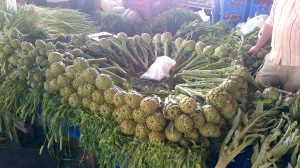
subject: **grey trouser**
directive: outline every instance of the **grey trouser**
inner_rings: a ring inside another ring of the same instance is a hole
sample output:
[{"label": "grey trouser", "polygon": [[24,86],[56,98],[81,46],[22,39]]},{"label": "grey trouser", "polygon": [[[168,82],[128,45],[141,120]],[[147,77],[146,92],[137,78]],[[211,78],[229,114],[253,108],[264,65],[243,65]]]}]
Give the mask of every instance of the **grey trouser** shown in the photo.
[{"label": "grey trouser", "polygon": [[297,92],[300,88],[300,66],[287,66],[274,64],[266,61],[262,68],[258,73],[256,79],[256,80],[265,85],[280,88],[287,91],[292,92]]}]

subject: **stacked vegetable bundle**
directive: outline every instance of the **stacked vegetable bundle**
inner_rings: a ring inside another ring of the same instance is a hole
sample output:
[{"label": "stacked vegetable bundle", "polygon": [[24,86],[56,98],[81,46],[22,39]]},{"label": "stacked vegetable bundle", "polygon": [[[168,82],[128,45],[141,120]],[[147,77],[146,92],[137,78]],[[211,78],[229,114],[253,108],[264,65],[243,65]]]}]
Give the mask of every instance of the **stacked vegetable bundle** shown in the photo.
[{"label": "stacked vegetable bundle", "polygon": [[[297,165],[295,157],[299,154],[299,141],[297,125],[293,120],[299,118],[299,94],[287,98],[284,102],[277,92],[269,94],[268,88],[262,95],[257,91],[256,96],[263,98],[264,112],[259,99],[257,103],[256,112],[252,113],[254,108],[247,108],[250,102],[248,97],[251,86],[258,86],[245,67],[258,69],[268,48],[262,50],[256,59],[247,59],[247,53],[249,46],[254,44],[257,38],[257,31],[240,39],[232,36],[220,40],[229,29],[224,30],[226,24],[216,26],[213,33],[208,25],[196,21],[186,26],[191,28],[195,26],[202,25],[194,34],[188,33],[192,30],[178,32],[178,38],[174,38],[171,33],[156,34],[152,37],[146,33],[129,37],[124,33],[119,33],[115,36],[110,38],[103,38],[98,41],[89,40],[85,34],[79,34],[70,36],[60,35],[54,39],[42,40],[32,40],[34,44],[25,41],[27,36],[15,29],[8,30],[0,37],[1,99],[1,113],[9,116],[8,112],[11,107],[17,107],[12,110],[23,118],[35,119],[37,106],[42,102],[43,112],[40,119],[46,126],[52,118],[51,125],[56,125],[49,128],[47,137],[48,147],[60,142],[60,149],[63,149],[64,120],[74,113],[76,109],[81,113],[79,118],[84,117],[78,124],[82,132],[81,140],[87,145],[93,145],[109,152],[119,152],[124,162],[132,159],[132,164],[142,165],[146,163],[152,166],[156,164],[162,155],[157,151],[166,151],[164,158],[176,151],[179,155],[172,155],[182,167],[193,167],[204,158],[201,146],[212,147],[217,140],[223,141],[218,165],[225,166],[248,145],[256,144],[252,162],[256,166],[275,164],[290,149],[295,148],[291,165]],[[140,75],[147,71],[156,58],[163,55],[168,56],[176,61],[170,72],[170,78],[159,82],[138,79]],[[157,88],[149,89],[149,83],[156,85],[168,85],[160,90],[166,91],[164,95],[157,94]],[[171,160],[163,161],[157,163],[161,166],[170,165],[177,165]],[[190,37],[196,40],[195,33],[205,42],[184,39],[179,36]],[[141,149],[139,157],[129,156],[127,150],[131,150],[131,155],[135,154],[136,148]],[[110,153],[103,162],[110,162],[114,155]],[[136,84],[132,79],[136,80],[141,89],[135,91],[130,88],[136,88]],[[85,26],[80,24],[77,30],[83,31]],[[89,140],[92,134],[96,134],[97,139]],[[89,132],[90,127],[100,128]],[[242,59],[237,59],[236,55],[243,55]],[[90,125],[90,120],[99,125]],[[267,153],[264,157],[258,152]],[[103,135],[108,140],[102,140]],[[171,145],[159,144],[163,142]],[[270,151],[269,146],[275,148]],[[202,30],[206,31],[203,37]],[[287,112],[281,116],[282,111]],[[233,127],[228,132],[228,127]],[[121,136],[123,141],[118,141]],[[106,146],[113,144],[111,148]],[[26,82],[28,86],[23,87]],[[184,25],[181,30],[185,30]],[[156,144],[155,149],[152,144]],[[198,159],[197,163],[193,162]]]},{"label": "stacked vegetable bundle", "polygon": [[[298,126],[299,114],[299,93],[291,94],[285,94],[287,93],[271,87],[265,89],[262,91],[256,91],[253,98],[253,104],[255,104],[255,108],[250,108],[246,111],[239,110],[233,122],[232,127],[222,144],[219,155],[219,159],[216,167],[219,168],[225,167],[239,154],[248,146],[253,145],[253,152],[251,158],[251,167],[285,167],[290,159],[289,165],[296,168],[299,150],[299,130]],[[290,158],[285,156],[292,156]]]},{"label": "stacked vegetable bundle", "polygon": [[[106,120],[113,120],[115,129],[124,135],[133,137],[139,140],[149,140],[150,144],[168,143],[174,146],[188,147],[196,145],[208,147],[217,140],[222,140],[228,132],[228,127],[235,127],[235,118],[241,115],[240,109],[246,110],[250,86],[259,87],[243,64],[236,56],[237,50],[229,45],[223,45],[216,47],[199,42],[178,38],[173,41],[170,33],[157,34],[153,38],[146,33],[139,36],[129,37],[124,33],[119,33],[116,37],[108,38],[103,38],[98,41],[89,40],[85,34],[69,36],[61,35],[54,39],[44,40],[36,40],[34,44],[23,41],[24,35],[16,29],[12,29],[2,36],[0,48],[1,54],[1,73],[7,82],[22,81],[32,88],[41,89],[52,94],[61,96],[44,96],[46,102],[50,98],[61,99],[62,106],[55,108],[51,108],[51,104],[44,106],[49,108],[42,116],[46,123],[50,116],[56,117],[55,121],[59,126],[63,117],[73,109],[84,109],[93,116]],[[164,98],[153,93],[147,96],[123,86],[129,79],[146,71],[159,55],[167,55],[177,61],[172,68],[170,79],[173,83],[170,87],[175,91]],[[62,141],[58,134],[62,134],[62,130],[55,134],[55,129],[50,129],[54,135],[49,135],[48,139],[57,142]],[[64,114],[52,112],[49,113],[49,109],[56,109]],[[74,108],[66,110],[60,110],[70,106]],[[226,162],[232,161],[225,157]],[[250,144],[255,140],[251,139]],[[133,142],[137,142],[129,138]]]},{"label": "stacked vegetable bundle", "polygon": [[[185,146],[188,142],[201,143],[208,142],[207,138],[219,138],[221,135],[220,127],[228,121],[232,119],[236,113],[238,106],[238,101],[245,100],[245,95],[234,95],[234,97],[229,99],[230,95],[226,92],[234,93],[237,88],[247,93],[247,84],[246,79],[250,79],[246,70],[241,66],[237,65],[234,72],[237,76],[224,81],[219,88],[210,92],[206,98],[209,104],[202,107],[193,99],[186,97],[178,101],[166,102],[166,105],[160,105],[158,99],[153,97],[145,97],[137,92],[133,91],[128,92],[113,84],[113,80],[109,75],[119,76],[117,74],[113,74],[112,65],[116,66],[125,69],[126,64],[132,66],[131,70],[135,72],[139,70],[142,72],[147,69],[151,61],[153,62],[157,56],[162,54],[169,55],[172,38],[171,33],[158,34],[152,39],[149,35],[144,34],[140,37],[129,38],[123,33],[118,34],[118,38],[102,39],[98,42],[92,42],[87,40],[85,35],[68,37],[64,36],[60,36],[47,42],[40,40],[36,40],[35,45],[28,42],[22,42],[23,35],[16,29],[12,29],[7,35],[3,37],[2,54],[2,70],[9,78],[26,81],[32,87],[41,87],[42,82],[46,92],[59,92],[62,97],[64,102],[67,101],[72,107],[82,107],[88,109],[92,112],[103,117],[113,119],[119,124],[121,132],[127,135],[133,135],[141,139],[148,138],[151,143],[165,142],[165,138],[171,142],[179,142]],[[174,44],[174,52],[171,54],[173,58],[181,63],[173,67],[172,72],[174,74],[181,71],[183,67],[188,67],[201,66],[195,63],[195,60],[200,60],[208,55],[208,51],[212,47],[205,47],[204,43],[177,39]],[[111,57],[103,58],[91,59],[89,54],[93,55],[110,52]],[[149,52],[150,57],[142,57],[137,53],[137,48],[141,51]],[[81,47],[83,51],[75,47],[83,44],[87,47]],[[114,50],[108,45],[112,45],[120,50]],[[143,43],[143,47],[133,47]],[[220,55],[219,47],[215,53]],[[126,70],[130,73],[129,66]],[[134,42],[139,38],[140,42]],[[122,53],[126,57],[120,57]],[[227,107],[223,110],[219,110],[223,107]],[[20,61],[15,63],[14,59]],[[189,58],[189,53],[193,54]],[[223,53],[222,57],[227,57]],[[152,45],[155,47],[152,51]],[[203,64],[204,68],[208,66]]]},{"label": "stacked vegetable bundle", "polygon": [[171,74],[173,76],[185,70],[204,69],[215,69],[218,67],[224,67],[229,65],[236,55],[237,51],[232,47],[224,45],[216,47],[210,45],[206,46],[202,41],[196,42],[193,40],[185,40],[182,38],[178,38],[173,41],[172,34],[168,32],[161,34],[156,34],[153,38],[148,34],[144,32],[141,36],[137,35],[133,37],[129,37],[124,33],[118,33],[116,37],[110,38],[103,38],[96,42],[90,42],[86,44],[88,53],[95,56],[105,56],[116,65],[117,65],[130,75],[139,76],[145,72],[156,59],[157,57],[165,55],[170,57],[176,61],[176,65],[172,67]]},{"label": "stacked vegetable bundle", "polygon": [[[5,75],[7,80],[19,80],[27,82],[28,85],[35,87],[41,86],[44,77],[43,76],[41,67],[47,65],[43,58],[47,56],[46,50],[37,50],[33,51],[34,47],[31,43],[25,42],[22,41],[23,35],[16,29],[11,29],[6,36],[1,37],[1,43],[0,47],[1,53],[1,59],[0,63],[1,71],[2,75]],[[37,45],[40,43],[37,41]]]}]

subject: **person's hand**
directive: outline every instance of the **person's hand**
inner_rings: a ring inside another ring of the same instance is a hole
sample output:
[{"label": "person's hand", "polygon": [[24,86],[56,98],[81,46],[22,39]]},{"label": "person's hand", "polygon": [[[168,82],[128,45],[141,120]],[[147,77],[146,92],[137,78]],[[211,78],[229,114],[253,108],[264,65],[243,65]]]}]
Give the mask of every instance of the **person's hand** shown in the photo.
[{"label": "person's hand", "polygon": [[248,53],[252,55],[250,56],[254,56],[257,55],[258,51],[259,53],[260,47],[258,47],[255,45],[256,46],[252,46],[249,50]]}]

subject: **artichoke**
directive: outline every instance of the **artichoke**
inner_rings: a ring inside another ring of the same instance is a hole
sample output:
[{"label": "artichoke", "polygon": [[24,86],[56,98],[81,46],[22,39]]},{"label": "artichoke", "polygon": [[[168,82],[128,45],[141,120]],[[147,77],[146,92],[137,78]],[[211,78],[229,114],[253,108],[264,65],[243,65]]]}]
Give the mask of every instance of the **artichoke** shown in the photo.
[{"label": "artichoke", "polygon": [[194,123],[194,128],[200,129],[198,128],[200,128],[206,123],[205,118],[203,114],[203,113],[198,112],[196,113],[191,116],[192,117],[193,125]]},{"label": "artichoke", "polygon": [[100,108],[100,105],[97,103],[92,101],[90,104],[89,109],[90,107],[91,112],[98,113]]},{"label": "artichoke", "polygon": [[65,75],[64,74],[60,74],[59,76],[58,74],[57,80],[57,84],[59,88],[63,88],[72,84],[72,80]]},{"label": "artichoke", "polygon": [[178,131],[183,132],[188,132],[192,130],[193,128],[193,120],[189,116],[185,114],[182,114],[178,116],[175,120],[175,127]]},{"label": "artichoke", "polygon": [[120,129],[123,134],[128,135],[133,135],[135,134],[135,130],[136,124],[133,120],[124,120],[120,125]]},{"label": "artichoke", "polygon": [[9,56],[13,54],[14,52],[14,51],[13,47],[9,45],[5,45],[2,50],[3,50],[3,52],[5,56]]},{"label": "artichoke", "polygon": [[50,85],[50,81],[45,81],[44,84],[44,89],[47,93],[48,92],[52,91]]},{"label": "artichoke", "polygon": [[238,76],[231,76],[230,75],[229,80],[232,80],[238,83],[238,87],[236,88],[243,89],[248,89],[248,85],[247,81],[246,81],[242,78]]},{"label": "artichoke", "polygon": [[179,102],[179,106],[182,112],[187,114],[191,114],[196,112],[197,108],[197,101],[196,103],[195,99],[191,98],[186,98],[188,97],[184,98]]},{"label": "artichoke", "polygon": [[276,89],[272,87],[269,87],[265,89],[262,94],[263,98],[266,99],[272,100],[273,102],[277,101],[280,96],[280,92]]},{"label": "artichoke", "polygon": [[237,81],[229,79],[226,79],[226,80],[222,82],[219,86],[219,88],[220,88],[225,91],[232,93],[238,92],[236,91],[241,88],[241,83],[238,83]]},{"label": "artichoke", "polygon": [[75,79],[76,75],[78,71],[76,70],[75,66],[72,65],[67,67],[66,66],[65,73],[66,71],[65,75],[71,79]]},{"label": "artichoke", "polygon": [[167,140],[169,140],[171,142],[175,143],[179,142],[182,138],[183,134],[180,132],[175,128],[174,127],[174,123],[170,123],[165,130],[165,135]]},{"label": "artichoke", "polygon": [[235,104],[234,102],[230,102],[225,104],[224,105],[221,111],[220,112],[221,114],[225,119],[230,120],[234,118],[237,112],[237,107],[236,109]]},{"label": "artichoke", "polygon": [[216,56],[220,58],[228,56],[229,52],[230,52],[230,48],[226,47],[228,46],[222,45],[220,46],[215,49],[214,56]]},{"label": "artichoke", "polygon": [[156,144],[163,143],[165,139],[165,135],[164,132],[157,132],[151,131],[153,132],[150,132],[148,137],[149,139],[150,144]]},{"label": "artichoke", "polygon": [[77,89],[81,86],[85,85],[88,83],[80,78],[75,78],[72,83],[72,86]]},{"label": "artichoke", "polygon": [[127,119],[133,119],[132,113],[131,109],[127,106],[126,105],[115,109],[112,115],[113,117],[117,122],[126,120]]},{"label": "artichoke", "polygon": [[83,107],[87,108],[88,109],[89,109],[92,101],[90,98],[84,98],[86,97],[82,98],[82,103]]},{"label": "artichoke", "polygon": [[27,52],[27,53],[35,49],[34,45],[32,43],[28,42],[24,42],[21,44],[21,48],[22,50]]},{"label": "artichoke", "polygon": [[86,85],[82,85],[78,87],[77,92],[81,97],[85,97],[90,98],[92,94],[93,93],[95,88],[94,86],[89,84],[84,84]]},{"label": "artichoke", "polygon": [[53,63],[50,67],[50,71],[54,74],[53,75],[56,77],[61,74],[65,72],[65,64],[62,62],[57,62]]},{"label": "artichoke", "polygon": [[136,109],[140,107],[140,104],[143,98],[144,97],[140,94],[136,92],[132,91],[128,93],[125,96],[125,103],[130,107],[133,109]]},{"label": "artichoke", "polygon": [[41,49],[46,48],[46,43],[42,40],[39,39],[35,41],[35,45],[37,49]]},{"label": "artichoke", "polygon": [[60,89],[57,84],[57,80],[56,79],[52,79],[49,84],[51,92],[52,91],[56,91],[60,90]]},{"label": "artichoke", "polygon": [[51,52],[50,54],[49,52],[48,59],[49,63],[52,64],[56,62],[59,62],[63,60],[63,55],[57,52]]},{"label": "artichoke", "polygon": [[94,84],[95,80],[98,75],[98,71],[95,69],[90,67],[86,69],[79,74],[79,76],[83,81],[84,79],[87,83],[91,84]]},{"label": "artichoke", "polygon": [[211,123],[206,123],[206,124],[202,126],[199,130],[199,132],[203,137],[212,138],[219,138],[221,135],[221,131],[219,127],[218,126]]},{"label": "artichoke", "polygon": [[73,95],[72,93],[68,99],[69,104],[73,107],[77,107],[81,105],[82,101],[81,97],[76,93],[73,93]]},{"label": "artichoke", "polygon": [[93,101],[97,102],[97,103],[101,104],[105,103],[104,95],[103,91],[97,90],[93,92],[91,96]]},{"label": "artichoke", "polygon": [[65,87],[60,89],[60,95],[65,98],[69,98],[73,93],[76,93],[76,91],[73,87],[69,86],[67,86]]},{"label": "artichoke", "polygon": [[78,72],[82,71],[89,67],[89,65],[86,59],[82,57],[78,57],[74,60],[73,64],[75,68]]},{"label": "artichoke", "polygon": [[178,105],[174,103],[170,103],[166,105],[165,104],[164,110],[163,108],[164,114],[166,117],[167,118],[171,120],[175,120],[175,119],[181,112],[179,105]]},{"label": "artichoke", "polygon": [[95,85],[98,89],[103,90],[105,90],[111,87],[112,87],[113,83],[112,84],[112,80],[110,76],[105,74],[100,74],[96,77],[95,81]]},{"label": "artichoke", "polygon": [[120,107],[124,105],[125,103],[125,97],[126,93],[122,91],[119,91],[115,93],[113,97],[113,100],[112,100],[115,106],[116,105],[118,107]]},{"label": "artichoke", "polygon": [[196,52],[201,53],[206,46],[206,44],[200,41],[199,40],[196,44],[195,48]]},{"label": "artichoke", "polygon": [[99,111],[102,117],[109,118],[110,118],[114,110],[114,107],[112,105],[108,104],[103,104],[105,105],[102,105],[99,107]]},{"label": "artichoke", "polygon": [[140,109],[134,109],[133,112],[133,118],[136,122],[141,124],[146,123],[146,120],[149,115],[150,114],[147,114],[143,111]]},{"label": "artichoke", "polygon": [[221,109],[225,106],[224,105],[232,100],[232,96],[227,92],[223,91],[218,88],[212,90],[208,93],[207,93],[206,97],[206,101],[210,104],[213,105],[218,108]]},{"label": "artichoke", "polygon": [[140,109],[142,110],[147,114],[151,114],[155,113],[159,106],[159,104],[157,100],[158,99],[147,97],[145,98],[143,98],[142,102],[141,100]]},{"label": "artichoke", "polygon": [[139,139],[143,139],[148,138],[150,131],[144,124],[137,124],[135,128],[135,137]]},{"label": "artichoke", "polygon": [[151,130],[154,131],[162,131],[164,128],[166,123],[165,119],[162,114],[158,113],[155,113],[147,117],[146,122],[147,127]]},{"label": "artichoke", "polygon": [[113,104],[113,99],[114,95],[119,91],[114,87],[113,87],[106,89],[104,92],[104,97],[106,102],[110,104]]},{"label": "artichoke", "polygon": [[194,143],[198,143],[200,139],[200,135],[198,130],[196,129],[191,129],[193,130],[186,132],[188,133],[185,133],[188,138],[191,139]]},{"label": "artichoke", "polygon": [[210,105],[204,105],[203,108],[203,114],[207,122],[209,122],[215,124],[219,124],[221,120],[221,118],[222,118],[220,114],[214,106]]}]

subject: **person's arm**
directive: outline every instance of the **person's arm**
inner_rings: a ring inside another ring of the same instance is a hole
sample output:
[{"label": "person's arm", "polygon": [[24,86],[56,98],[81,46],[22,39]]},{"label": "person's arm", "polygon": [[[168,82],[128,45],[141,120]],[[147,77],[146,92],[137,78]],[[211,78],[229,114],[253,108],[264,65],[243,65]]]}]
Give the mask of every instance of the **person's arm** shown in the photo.
[{"label": "person's arm", "polygon": [[256,55],[259,51],[264,45],[272,36],[272,32],[273,28],[274,17],[276,9],[277,0],[275,0],[273,3],[272,9],[271,10],[270,15],[266,21],[263,27],[262,28],[262,33],[255,46],[251,47],[248,53],[252,55]]},{"label": "person's arm", "polygon": [[256,55],[259,51],[270,38],[271,38],[272,34],[273,27],[267,23],[265,23],[262,30],[262,33],[255,46],[251,47],[249,51],[250,54],[252,55]]}]

